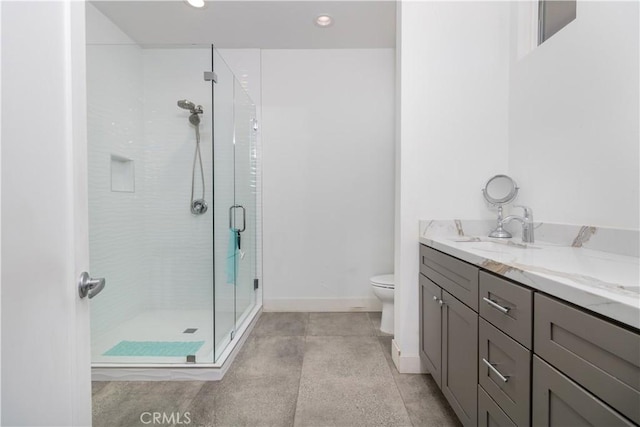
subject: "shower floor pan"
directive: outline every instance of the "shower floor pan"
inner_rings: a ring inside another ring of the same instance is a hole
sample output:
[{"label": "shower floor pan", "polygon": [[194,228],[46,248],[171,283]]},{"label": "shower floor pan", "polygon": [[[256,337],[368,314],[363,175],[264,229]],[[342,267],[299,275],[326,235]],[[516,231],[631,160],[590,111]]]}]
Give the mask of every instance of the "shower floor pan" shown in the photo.
[{"label": "shower floor pan", "polygon": [[[235,332],[235,339],[231,342],[229,334],[224,334],[224,339],[218,339],[217,347],[224,350],[214,363],[213,323],[212,312],[208,310],[158,310],[145,312],[121,324],[93,339],[92,348],[92,381],[112,381],[116,380],[131,381],[176,380],[217,380],[221,379],[239,349],[254,326],[261,312],[261,307],[255,307],[242,315],[239,329]],[[187,360],[187,356],[109,356],[104,354],[123,341],[138,342],[181,342],[204,341],[195,354],[195,363]]]}]

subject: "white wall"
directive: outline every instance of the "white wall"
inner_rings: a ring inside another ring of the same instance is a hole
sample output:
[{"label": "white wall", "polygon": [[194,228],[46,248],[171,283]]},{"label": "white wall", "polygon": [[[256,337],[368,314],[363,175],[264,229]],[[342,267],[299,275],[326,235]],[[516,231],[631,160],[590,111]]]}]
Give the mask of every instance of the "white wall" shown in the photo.
[{"label": "white wall", "polygon": [[400,372],[419,372],[418,341],[418,220],[423,219],[472,218],[487,218],[492,216],[485,206],[479,190],[490,176],[507,170],[509,16],[510,6],[505,2],[401,2],[399,14],[401,21],[398,27],[401,81],[399,91],[401,111],[397,152],[396,180],[399,187],[396,196],[395,264],[396,282],[395,341],[400,351],[399,366]]},{"label": "white wall", "polygon": [[379,307],[368,281],[370,276],[393,271],[394,117],[394,49],[348,50],[262,50],[262,61],[264,236],[264,306],[266,310],[343,310],[374,309]]},{"label": "white wall", "polygon": [[[510,99],[509,170],[521,187],[521,199],[534,209],[535,219],[541,221],[638,229],[640,220],[639,201],[639,113],[639,2],[579,1],[577,5],[577,18],[521,60],[514,60],[511,66]],[[514,24],[512,34],[514,40],[517,28]]]}]

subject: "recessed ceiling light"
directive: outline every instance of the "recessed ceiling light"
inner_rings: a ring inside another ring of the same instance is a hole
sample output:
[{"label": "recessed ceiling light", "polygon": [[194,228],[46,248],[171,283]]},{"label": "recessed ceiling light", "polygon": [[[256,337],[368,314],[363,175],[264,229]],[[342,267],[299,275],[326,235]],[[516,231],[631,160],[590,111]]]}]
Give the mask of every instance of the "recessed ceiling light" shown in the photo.
[{"label": "recessed ceiling light", "polygon": [[196,8],[201,8],[205,6],[205,0],[186,0],[189,5]]},{"label": "recessed ceiling light", "polygon": [[317,16],[315,20],[315,24],[320,27],[328,27],[332,25],[333,23],[333,19],[330,15],[324,14]]}]

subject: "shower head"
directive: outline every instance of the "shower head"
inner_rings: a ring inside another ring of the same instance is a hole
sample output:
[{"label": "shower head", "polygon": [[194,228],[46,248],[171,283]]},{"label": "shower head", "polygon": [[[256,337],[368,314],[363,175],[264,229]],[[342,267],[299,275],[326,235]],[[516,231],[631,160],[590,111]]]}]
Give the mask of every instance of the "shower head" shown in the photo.
[{"label": "shower head", "polygon": [[186,100],[181,100],[177,101],[177,105],[181,108],[187,110],[194,110],[196,106],[195,105],[195,104],[185,99]]},{"label": "shower head", "polygon": [[190,123],[196,126],[200,125],[200,118],[198,115],[203,113],[203,109],[201,105],[196,106],[193,102],[186,100],[181,100],[177,101],[177,105],[182,109],[189,110],[191,114],[189,118]]},{"label": "shower head", "polygon": [[197,126],[200,124],[200,118],[197,112],[193,112],[189,117],[189,122],[194,125]]}]

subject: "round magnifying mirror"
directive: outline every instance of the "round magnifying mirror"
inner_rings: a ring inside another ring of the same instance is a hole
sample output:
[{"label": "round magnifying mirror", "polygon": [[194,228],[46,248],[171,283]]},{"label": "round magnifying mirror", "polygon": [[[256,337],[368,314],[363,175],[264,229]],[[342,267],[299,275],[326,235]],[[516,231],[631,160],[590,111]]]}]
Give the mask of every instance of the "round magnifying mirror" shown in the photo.
[{"label": "round magnifying mirror", "polygon": [[509,203],[516,198],[519,188],[513,179],[506,175],[496,175],[488,180],[483,190],[483,194],[486,200],[492,205],[499,206]]}]

